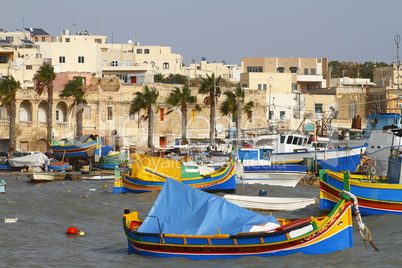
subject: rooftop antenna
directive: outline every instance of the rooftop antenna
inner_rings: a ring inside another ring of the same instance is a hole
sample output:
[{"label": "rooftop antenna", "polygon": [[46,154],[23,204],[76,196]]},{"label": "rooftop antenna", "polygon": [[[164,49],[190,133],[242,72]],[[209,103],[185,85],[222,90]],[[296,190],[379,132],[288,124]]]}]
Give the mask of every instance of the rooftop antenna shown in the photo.
[{"label": "rooftop antenna", "polygon": [[396,61],[397,67],[397,77],[398,89],[400,89],[399,76],[400,61],[399,60],[399,46],[401,37],[398,35],[397,34],[394,38],[395,43],[397,47],[397,57]]}]

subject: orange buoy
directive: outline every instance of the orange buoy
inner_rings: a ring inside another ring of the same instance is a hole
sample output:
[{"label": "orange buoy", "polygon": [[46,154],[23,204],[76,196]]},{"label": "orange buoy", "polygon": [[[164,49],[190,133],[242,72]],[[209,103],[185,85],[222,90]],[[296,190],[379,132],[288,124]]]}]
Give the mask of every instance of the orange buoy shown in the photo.
[{"label": "orange buoy", "polygon": [[75,227],[69,227],[66,232],[68,234],[78,234],[79,230]]}]

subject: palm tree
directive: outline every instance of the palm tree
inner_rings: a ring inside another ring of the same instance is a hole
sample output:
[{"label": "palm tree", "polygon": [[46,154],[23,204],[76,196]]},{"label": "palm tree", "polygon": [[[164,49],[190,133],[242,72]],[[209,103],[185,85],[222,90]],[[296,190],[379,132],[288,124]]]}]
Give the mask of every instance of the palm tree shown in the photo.
[{"label": "palm tree", "polygon": [[153,108],[156,103],[159,93],[155,88],[151,88],[145,85],[142,92],[134,92],[135,98],[132,100],[129,111],[130,115],[141,110],[145,110],[147,114],[144,118],[148,120],[148,147],[151,148],[153,147],[153,134],[154,130],[153,129],[154,119]]},{"label": "palm tree", "polygon": [[241,109],[245,114],[246,113],[249,119],[251,115],[251,111],[254,106],[254,102],[250,101],[244,104],[245,98],[245,91],[239,86],[233,91],[228,91],[224,92],[226,99],[222,104],[220,108],[221,114],[225,116],[231,114],[235,118],[236,126],[236,138],[239,139],[240,137]]},{"label": "palm tree", "polygon": [[197,97],[193,95],[191,91],[187,85],[186,85],[181,89],[177,87],[172,91],[170,93],[166,101],[168,104],[174,107],[179,106],[181,111],[182,117],[181,123],[182,137],[183,140],[187,139],[187,105],[190,104],[196,104],[195,108],[198,112],[202,109],[201,108],[197,103]]},{"label": "palm tree", "polygon": [[9,136],[10,140],[9,149],[10,153],[15,151],[15,132],[16,110],[16,94],[21,85],[19,81],[16,81],[12,75],[0,78],[0,93],[1,101],[7,108],[8,113],[10,117],[9,132]]},{"label": "palm tree", "polygon": [[215,137],[215,115],[216,97],[219,97],[221,92],[220,89],[219,85],[221,78],[222,77],[215,78],[215,74],[213,73],[210,77],[207,73],[206,78],[202,78],[201,86],[199,90],[199,93],[204,94],[209,94],[205,97],[204,102],[206,105],[210,105],[210,140],[212,141]]},{"label": "palm tree", "polygon": [[68,109],[70,112],[76,106],[76,127],[77,131],[76,136],[82,136],[83,124],[82,125],[83,120],[83,116],[84,106],[87,102],[85,99],[86,93],[86,88],[83,84],[83,80],[81,77],[77,77],[72,80],[69,80],[67,84],[64,85],[64,89],[60,92],[59,97],[66,99],[66,98],[73,97],[74,101]]},{"label": "palm tree", "polygon": [[53,113],[53,82],[56,77],[53,66],[47,63],[44,63],[37,72],[38,73],[34,76],[34,80],[36,80],[35,86],[35,90],[40,97],[46,89],[48,94],[47,113],[47,149],[50,150],[50,142],[52,139],[52,135]]}]

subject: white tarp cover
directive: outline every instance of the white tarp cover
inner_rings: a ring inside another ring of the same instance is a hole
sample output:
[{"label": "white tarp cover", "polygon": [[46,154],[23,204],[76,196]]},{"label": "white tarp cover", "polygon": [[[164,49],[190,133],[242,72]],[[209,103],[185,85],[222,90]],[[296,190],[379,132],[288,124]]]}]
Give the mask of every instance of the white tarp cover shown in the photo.
[{"label": "white tarp cover", "polygon": [[9,161],[9,165],[13,167],[23,167],[27,166],[30,167],[41,166],[49,163],[49,158],[44,154],[40,152],[38,152],[33,154],[21,157],[18,157],[7,160]]}]

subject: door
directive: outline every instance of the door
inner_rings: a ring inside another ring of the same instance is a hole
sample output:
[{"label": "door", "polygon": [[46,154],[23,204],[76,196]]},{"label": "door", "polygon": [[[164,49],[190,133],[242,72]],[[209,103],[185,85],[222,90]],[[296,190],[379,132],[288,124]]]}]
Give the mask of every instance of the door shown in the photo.
[{"label": "door", "polygon": [[129,77],[131,78],[131,83],[137,83],[137,78],[138,77],[134,76]]}]

